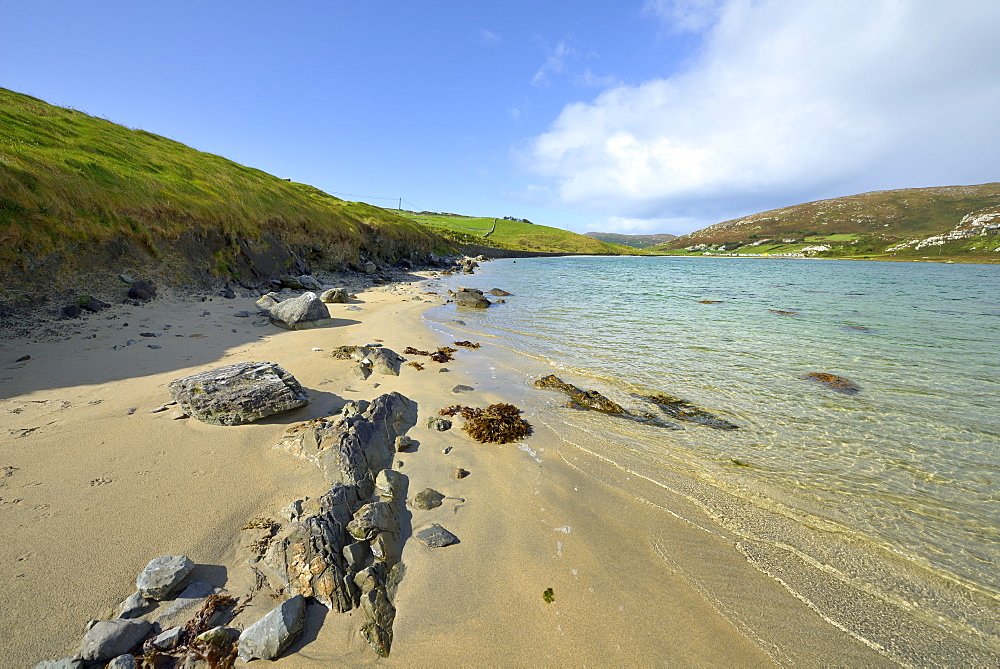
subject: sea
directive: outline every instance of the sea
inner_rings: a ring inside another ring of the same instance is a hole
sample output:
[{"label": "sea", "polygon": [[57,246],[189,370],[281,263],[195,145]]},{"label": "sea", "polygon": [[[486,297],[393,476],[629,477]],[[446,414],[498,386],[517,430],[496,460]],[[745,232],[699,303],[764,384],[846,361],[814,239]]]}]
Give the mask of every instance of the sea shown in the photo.
[{"label": "sea", "polygon": [[[1000,651],[1000,265],[844,261],[840,260],[577,256],[484,261],[475,274],[438,278],[428,290],[500,288],[510,293],[485,310],[438,307],[424,314],[431,326],[450,335],[483,342],[484,374],[504,376],[532,401],[531,419],[552,427],[568,442],[679,500],[670,513],[706,518],[735,543],[752,567],[774,579],[826,621],[902,665],[997,665]],[[567,407],[564,394],[534,389],[534,380],[550,373],[585,390],[596,390],[638,415],[650,414],[677,429]],[[679,398],[737,427],[727,430],[676,420],[644,398],[660,393]],[[850,380],[857,392],[822,384],[809,374],[830,374]]]}]

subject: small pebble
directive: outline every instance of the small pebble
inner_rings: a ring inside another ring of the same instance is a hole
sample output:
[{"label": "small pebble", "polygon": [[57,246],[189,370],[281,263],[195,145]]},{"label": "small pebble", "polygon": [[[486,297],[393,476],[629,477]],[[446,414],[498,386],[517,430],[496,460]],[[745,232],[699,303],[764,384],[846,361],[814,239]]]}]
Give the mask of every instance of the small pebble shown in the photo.
[{"label": "small pebble", "polygon": [[16,360],[16,362],[20,362],[30,360],[32,356],[28,355],[24,355]]},{"label": "small pebble", "polygon": [[132,415],[137,411],[137,407],[132,407],[127,410],[127,415]]},{"label": "small pebble", "polygon": [[158,345],[148,344],[148,348],[153,349],[161,349],[162,347]]},{"label": "small pebble", "polygon": [[185,419],[189,417],[185,412],[178,410],[172,413],[170,417],[174,420],[178,420]]},{"label": "small pebble", "polygon": [[[312,351],[323,351],[323,349],[319,347],[314,347],[313,346]],[[235,330],[234,331],[235,333]]]},{"label": "small pebble", "polygon": [[451,452],[452,448],[453,447],[449,446],[445,448],[444,448],[442,452],[445,454],[447,454]]},{"label": "small pebble", "polygon": [[134,340],[130,339],[126,341],[125,346],[130,346],[135,344],[137,342]]},{"label": "small pebble", "polygon": [[469,476],[470,472],[462,468],[457,468],[455,472],[455,479],[462,479]]}]

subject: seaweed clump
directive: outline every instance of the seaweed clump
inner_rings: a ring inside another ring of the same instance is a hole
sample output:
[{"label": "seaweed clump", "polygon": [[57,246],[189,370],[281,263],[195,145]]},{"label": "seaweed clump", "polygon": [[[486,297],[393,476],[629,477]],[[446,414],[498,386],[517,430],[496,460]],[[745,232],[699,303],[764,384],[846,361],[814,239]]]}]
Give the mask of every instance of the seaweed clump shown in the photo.
[{"label": "seaweed clump", "polygon": [[478,349],[480,346],[480,344],[469,341],[458,341],[454,342],[454,346],[464,347],[472,349]]},{"label": "seaweed clump", "polygon": [[422,371],[424,369],[424,365],[420,363],[415,361],[408,362],[408,366],[412,367],[418,371]]},{"label": "seaweed clump", "polygon": [[520,417],[521,410],[511,404],[497,403],[484,408],[470,407],[458,405],[441,409],[439,413],[446,416],[460,415],[467,420],[462,429],[478,442],[503,444],[519,440],[531,434],[533,429],[529,423]]},{"label": "seaweed clump", "polygon": [[582,409],[591,409],[610,414],[630,414],[622,407],[595,390],[589,390],[585,391],[572,384],[564,382],[554,375],[549,375],[536,380],[534,384],[536,388],[559,391],[568,395],[570,399],[568,407]]},{"label": "seaweed clump", "polygon": [[434,353],[422,350],[419,350],[413,347],[406,347],[403,352],[405,355],[415,355],[428,356],[432,360],[436,362],[442,363],[454,360],[452,354],[458,351],[456,349],[446,346],[438,348]]},{"label": "seaweed clump", "polygon": [[738,429],[738,426],[696,406],[682,399],[661,393],[644,397],[658,406],[664,413],[673,418],[718,429],[729,430]]}]

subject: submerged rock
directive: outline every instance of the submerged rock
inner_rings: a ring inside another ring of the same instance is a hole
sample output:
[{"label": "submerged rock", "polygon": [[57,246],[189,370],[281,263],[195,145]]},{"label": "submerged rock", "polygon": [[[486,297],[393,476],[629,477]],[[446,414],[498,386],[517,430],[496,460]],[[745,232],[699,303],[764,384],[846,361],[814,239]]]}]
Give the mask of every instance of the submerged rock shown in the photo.
[{"label": "submerged rock", "polygon": [[491,303],[483,294],[482,291],[471,289],[461,289],[455,293],[454,300],[457,306],[472,308],[488,308]]},{"label": "submerged rock", "polygon": [[852,381],[846,378],[827,373],[819,373],[813,372],[800,377],[804,380],[810,380],[821,384],[837,392],[844,394],[852,395],[860,392],[861,387]]},{"label": "submerged rock", "polygon": [[657,394],[643,397],[652,402],[660,409],[669,416],[682,421],[694,423],[718,429],[730,430],[738,429],[738,426],[696,406],[682,399],[664,394]]},{"label": "submerged rock", "polygon": [[308,394],[294,377],[277,364],[269,362],[240,362],[171,381],[168,385],[168,390],[184,412],[207,423],[221,425],[235,425],[253,422],[265,417],[304,406],[311,402]]},{"label": "submerged rock", "polygon": [[594,390],[585,391],[571,384],[566,383],[554,375],[548,375],[535,381],[535,387],[540,389],[553,390],[565,393],[569,396],[571,401],[570,406],[600,411],[605,413],[618,414],[628,414],[624,408]]},{"label": "submerged rock", "polygon": [[498,288],[494,288],[487,292],[492,296],[502,297],[511,296],[511,293]]}]

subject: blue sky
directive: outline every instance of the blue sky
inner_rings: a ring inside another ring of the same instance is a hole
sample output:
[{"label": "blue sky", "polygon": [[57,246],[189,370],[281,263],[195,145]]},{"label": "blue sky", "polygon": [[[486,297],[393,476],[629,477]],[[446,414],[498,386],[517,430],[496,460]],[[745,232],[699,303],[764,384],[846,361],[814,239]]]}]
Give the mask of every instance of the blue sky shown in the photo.
[{"label": "blue sky", "polygon": [[0,85],[136,128],[141,128],[349,199],[393,207],[401,196],[404,207],[487,216],[514,216],[578,231],[685,232],[734,217],[806,201],[879,189],[1000,181],[1000,3],[996,0],[665,0],[511,0],[501,3],[438,1],[420,3],[373,0],[279,3],[177,0],[167,3],[41,0],[4,2],[5,37],[0,43]]}]

